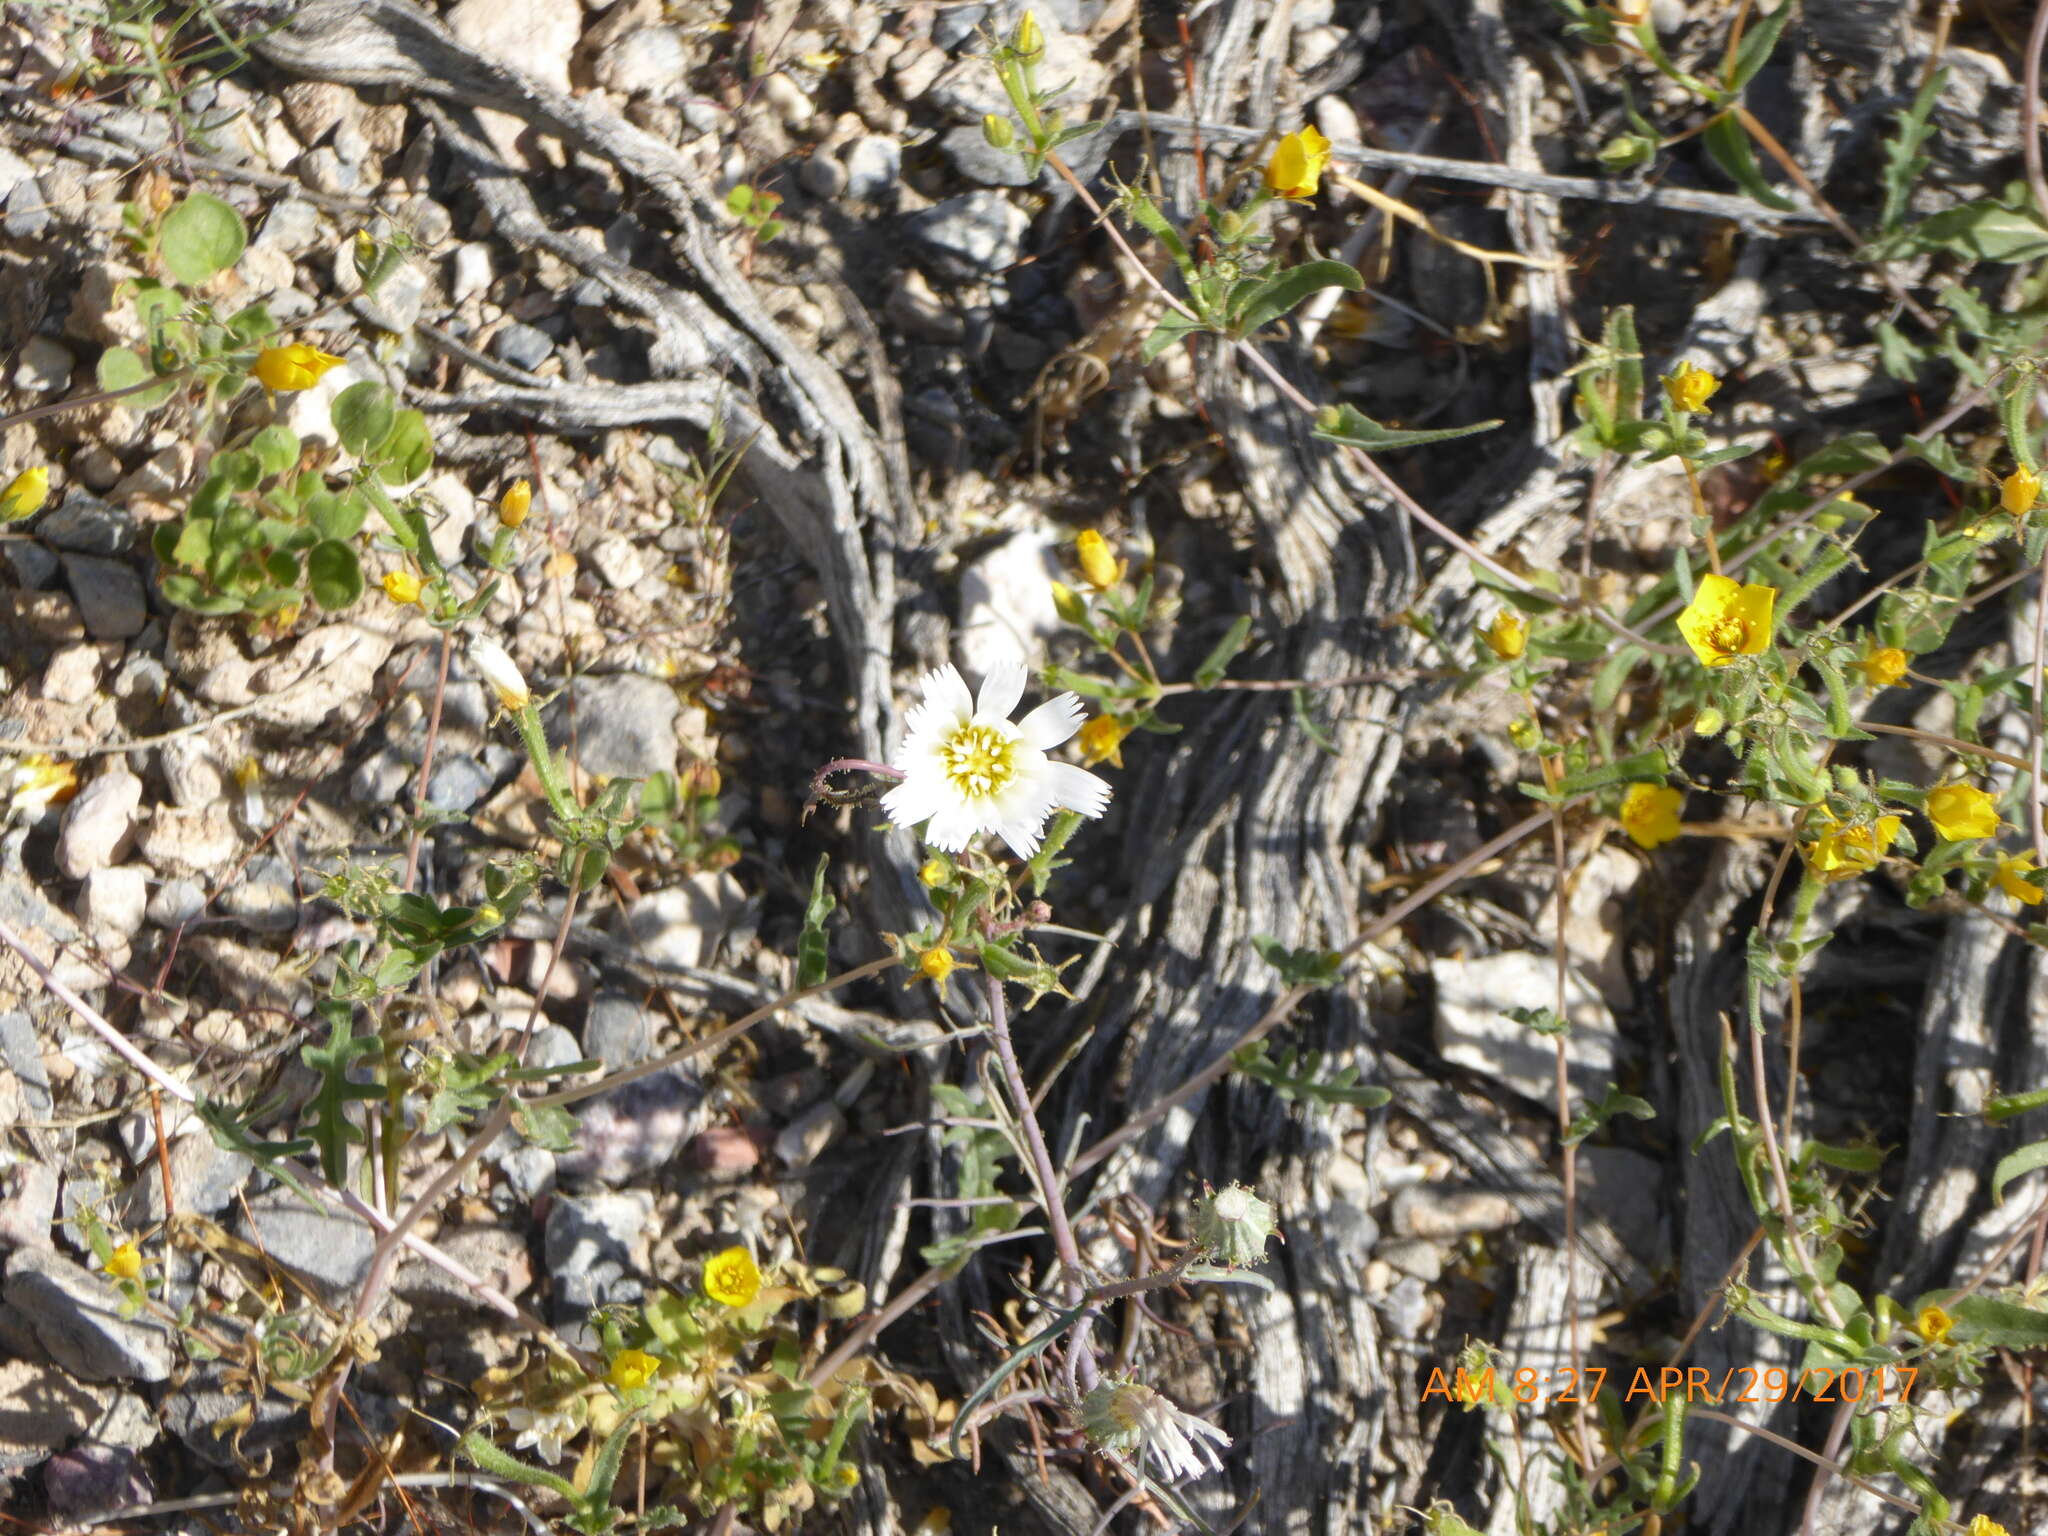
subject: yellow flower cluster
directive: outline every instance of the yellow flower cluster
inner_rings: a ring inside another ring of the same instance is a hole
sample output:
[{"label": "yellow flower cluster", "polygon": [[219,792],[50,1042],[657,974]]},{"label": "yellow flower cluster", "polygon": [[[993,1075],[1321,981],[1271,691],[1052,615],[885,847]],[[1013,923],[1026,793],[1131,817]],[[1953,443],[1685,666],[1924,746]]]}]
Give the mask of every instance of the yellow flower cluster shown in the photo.
[{"label": "yellow flower cluster", "polygon": [[1130,732],[1130,728],[1113,715],[1103,714],[1090,719],[1079,732],[1078,743],[1084,763],[1091,767],[1106,760],[1119,769],[1124,766],[1120,754],[1120,743]]}]

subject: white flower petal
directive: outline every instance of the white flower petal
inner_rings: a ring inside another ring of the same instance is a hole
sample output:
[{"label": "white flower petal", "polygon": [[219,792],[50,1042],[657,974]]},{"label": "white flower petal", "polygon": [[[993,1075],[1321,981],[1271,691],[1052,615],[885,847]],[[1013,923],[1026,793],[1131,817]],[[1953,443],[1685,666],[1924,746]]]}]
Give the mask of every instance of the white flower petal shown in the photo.
[{"label": "white flower petal", "polygon": [[957,852],[963,850],[976,833],[984,829],[972,805],[957,800],[940,808],[931,818],[924,832],[924,840],[930,847],[947,852]]},{"label": "white flower petal", "polygon": [[933,817],[948,804],[949,795],[943,779],[934,775],[913,771],[906,779],[882,797],[883,808],[890,821],[900,827],[913,827]]},{"label": "white flower petal", "polygon": [[1026,715],[1017,725],[1022,739],[1035,748],[1048,751],[1068,740],[1082,725],[1086,711],[1077,696],[1069,691],[1048,700]]},{"label": "white flower petal", "polygon": [[1029,669],[1022,659],[1000,662],[984,677],[975,710],[976,718],[983,722],[1006,721],[1020,700],[1029,677]]},{"label": "white flower petal", "polygon": [[1072,810],[1090,819],[1102,816],[1111,796],[1111,786],[1098,776],[1078,766],[1050,761],[1046,766],[1047,791],[1056,807]]},{"label": "white flower petal", "polygon": [[920,681],[927,707],[964,720],[974,713],[974,699],[964,679],[956,667],[946,664],[926,673]]}]

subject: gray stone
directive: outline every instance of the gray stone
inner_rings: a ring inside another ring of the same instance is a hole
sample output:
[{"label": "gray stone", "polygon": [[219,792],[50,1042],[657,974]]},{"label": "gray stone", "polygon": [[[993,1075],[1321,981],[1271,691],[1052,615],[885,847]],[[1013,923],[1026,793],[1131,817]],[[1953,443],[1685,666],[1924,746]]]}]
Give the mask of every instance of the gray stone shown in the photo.
[{"label": "gray stone", "polygon": [[609,1070],[636,1065],[654,1054],[655,1019],[634,996],[607,991],[593,997],[583,1030],[583,1053],[586,1058],[603,1062]]},{"label": "gray stone", "polygon": [[980,191],[945,200],[904,220],[906,233],[947,273],[965,278],[989,277],[1017,263],[1030,218],[1000,192]]},{"label": "gray stone", "polygon": [[44,590],[52,584],[60,568],[56,554],[37,543],[24,540],[11,540],[0,546],[19,586],[27,590]]},{"label": "gray stone", "polygon": [[958,584],[959,610],[954,634],[961,661],[971,676],[982,677],[1008,659],[1034,653],[1063,627],[1052,598],[1052,581],[1066,579],[1059,557],[1061,540],[1050,527],[1040,525],[1012,535],[987,550],[961,573]]},{"label": "gray stone", "polygon": [[789,1168],[808,1167],[846,1127],[845,1115],[836,1103],[827,1099],[812,1106],[776,1136],[774,1146],[775,1155]]},{"label": "gray stone", "polygon": [[361,297],[363,312],[375,324],[402,336],[420,320],[430,285],[428,273],[417,262],[407,261],[399,264],[372,293]]},{"label": "gray stone", "polygon": [[536,1068],[561,1068],[585,1059],[574,1035],[563,1026],[546,1023],[536,1030],[528,1048],[526,1065]]},{"label": "gray stone", "polygon": [[30,393],[50,393],[64,389],[70,382],[76,360],[69,350],[50,338],[37,335],[29,338],[23,345],[14,376],[15,388]]},{"label": "gray stone", "polygon": [[646,573],[649,557],[635,541],[619,536],[611,536],[599,541],[590,551],[589,562],[602,579],[614,590],[625,591],[634,587]]},{"label": "gray stone", "polygon": [[0,1247],[54,1249],[52,1230],[59,1195],[60,1173],[51,1161],[43,1159],[22,1159],[0,1172]]},{"label": "gray stone", "polygon": [[459,246],[454,253],[452,261],[451,302],[458,305],[487,291],[493,277],[493,270],[490,247],[484,242],[470,242]]},{"label": "gray stone", "polygon": [[593,69],[598,85],[624,95],[652,94],[666,98],[680,93],[690,70],[690,55],[679,29],[667,25],[643,26],[620,37],[601,52]]},{"label": "gray stone", "polygon": [[10,148],[0,147],[0,200],[10,196],[19,185],[33,177],[33,166]]},{"label": "gray stone", "polygon": [[554,351],[555,343],[543,330],[521,322],[514,322],[505,326],[493,335],[490,342],[490,351],[501,360],[530,372],[538,368]]},{"label": "gray stone", "polygon": [[[1554,1006],[1555,970],[1552,959],[1527,950],[1474,959],[1438,958],[1430,966],[1436,992],[1435,1035],[1438,1050],[1446,1060],[1494,1078],[1537,1104],[1553,1102],[1556,1051],[1552,1039],[1507,1016],[1506,1008]],[[1597,992],[1574,973],[1567,973],[1566,1016],[1571,1028],[1566,1038],[1567,1073],[1574,1099],[1597,1098],[1614,1079],[1617,1036],[1612,1016]]]},{"label": "gray stone", "polygon": [[587,1103],[578,1113],[574,1151],[557,1156],[559,1177],[577,1183],[624,1184],[656,1171],[672,1160],[684,1144],[704,1128],[704,1089],[683,1068],[673,1068],[626,1084]]},{"label": "gray stone", "polygon": [[708,963],[727,930],[737,922],[745,909],[745,895],[729,873],[699,871],[673,886],[642,896],[625,914],[626,937],[647,961],[655,965],[696,966]]},{"label": "gray stone", "polygon": [[101,940],[126,941],[139,932],[145,919],[148,896],[145,871],[141,866],[130,864],[94,869],[86,877],[78,899],[78,912],[89,933]]},{"label": "gray stone", "polygon": [[292,255],[311,249],[320,239],[319,211],[311,202],[298,198],[290,198],[274,206],[251,245],[276,247]]},{"label": "gray stone", "polygon": [[677,760],[676,720],[680,709],[673,687],[659,679],[625,674],[594,678],[579,677],[548,709],[545,720],[550,743],[571,751],[586,773],[607,777],[644,778],[658,772],[675,772]]},{"label": "gray stone", "polygon": [[1429,1299],[1422,1281],[1407,1275],[1397,1282],[1386,1295],[1373,1303],[1390,1335],[1397,1339],[1412,1340],[1419,1338],[1428,1319]]},{"label": "gray stone", "polygon": [[544,1148],[528,1145],[520,1145],[509,1149],[496,1159],[510,1189],[519,1199],[530,1202],[552,1191],[556,1184],[556,1155]]},{"label": "gray stone", "polygon": [[846,174],[846,192],[853,197],[866,202],[879,204],[891,201],[901,183],[901,145],[896,139],[882,135],[866,135],[850,141],[840,153]]},{"label": "gray stone", "polygon": [[63,648],[53,655],[43,677],[41,691],[44,697],[55,702],[77,704],[90,700],[97,692],[99,680],[99,655],[97,647],[87,644],[75,644]]},{"label": "gray stone", "polygon": [[7,199],[5,219],[0,225],[9,236],[20,239],[39,238],[52,225],[53,217],[49,202],[36,178],[31,177],[20,181]]},{"label": "gray stone", "polygon": [[[307,1423],[306,1411],[270,1391],[253,1401],[244,1377],[229,1382],[225,1364],[209,1362],[196,1365],[185,1381],[161,1401],[159,1412],[165,1429],[204,1461],[227,1471],[238,1467],[237,1447],[246,1456],[274,1450],[304,1433]],[[235,1423],[244,1414],[247,1422]]]},{"label": "gray stone", "polygon": [[272,1260],[310,1279],[331,1303],[353,1296],[366,1274],[375,1249],[375,1236],[367,1225],[354,1217],[311,1206],[294,1192],[280,1187],[248,1202],[248,1212],[237,1226],[243,1238],[259,1243]]},{"label": "gray stone", "polygon": [[1433,1283],[1440,1279],[1442,1271],[1442,1253],[1432,1242],[1416,1238],[1392,1239],[1381,1246],[1376,1255],[1397,1270],[1426,1283]]},{"label": "gray stone", "polygon": [[87,1443],[50,1459],[43,1471],[44,1496],[51,1514],[62,1524],[84,1522],[122,1507],[150,1502],[155,1496],[155,1489],[135,1451],[126,1447]]},{"label": "gray stone", "polygon": [[653,1196],[644,1190],[558,1198],[550,1209],[544,1235],[544,1257],[559,1312],[582,1313],[603,1302],[636,1300],[644,1293],[644,1287],[633,1273],[644,1227],[653,1210]]},{"label": "gray stone", "polygon": [[56,849],[57,866],[70,879],[82,879],[95,870],[115,864],[130,844],[143,787],[139,778],[122,768],[114,768],[94,779],[81,790],[66,811]]},{"label": "gray stone", "polygon": [[54,1108],[49,1079],[42,1056],[41,1047],[31,1019],[23,1012],[0,1013],[0,1057],[15,1075],[20,1086],[24,1107],[33,1118],[48,1118]]},{"label": "gray stone", "polygon": [[20,1471],[43,1462],[59,1447],[86,1433],[100,1416],[108,1393],[81,1383],[52,1367],[17,1359],[0,1361],[0,1471]]},{"label": "gray stone", "polygon": [[169,930],[181,927],[199,917],[206,907],[206,893],[199,883],[190,879],[180,878],[165,881],[151,898],[146,909],[147,920],[159,928]]},{"label": "gray stone", "polygon": [[958,126],[944,133],[938,142],[941,151],[960,174],[984,186],[1026,186],[1034,180],[1025,160],[1013,150],[996,148],[989,144],[980,126]]},{"label": "gray stone", "polygon": [[437,758],[427,794],[428,805],[443,811],[467,811],[488,793],[494,782],[494,776],[476,758],[465,755],[444,753]]},{"label": "gray stone", "polygon": [[[213,1215],[226,1208],[251,1177],[254,1163],[246,1155],[220,1148],[208,1134],[174,1136],[168,1156],[174,1198],[179,1212]],[[125,1195],[123,1217],[130,1227],[151,1227],[165,1219],[163,1180],[159,1166],[153,1158],[140,1165]]]},{"label": "gray stone", "polygon": [[[435,1238],[435,1246],[508,1297],[518,1298],[532,1286],[532,1265],[524,1235],[502,1227],[481,1226],[446,1229]],[[394,1294],[416,1307],[443,1310],[490,1310],[475,1290],[422,1257],[413,1254],[404,1261],[393,1280]]]},{"label": "gray stone", "polygon": [[74,554],[63,557],[61,562],[88,635],[97,640],[128,640],[141,632],[147,621],[147,603],[142,578],[124,561],[95,556]]},{"label": "gray stone", "polygon": [[1398,1235],[1448,1241],[1472,1232],[1496,1231],[1514,1224],[1517,1212],[1505,1196],[1489,1190],[1418,1183],[1399,1192],[1392,1204],[1389,1223]]},{"label": "gray stone", "polygon": [[161,1382],[170,1376],[172,1355],[169,1330],[149,1316],[121,1317],[122,1298],[112,1284],[56,1253],[35,1249],[20,1249],[9,1260],[4,1290],[6,1300],[28,1318],[54,1362],[87,1381],[126,1380]]},{"label": "gray stone", "polygon": [[40,539],[61,551],[107,556],[128,553],[136,544],[137,528],[126,512],[95,496],[74,489],[58,506],[43,513],[34,530]]},{"label": "gray stone", "polygon": [[390,804],[395,802],[406,784],[413,776],[415,765],[397,751],[389,747],[379,749],[360,763],[351,778],[351,794],[357,802],[367,804]]}]

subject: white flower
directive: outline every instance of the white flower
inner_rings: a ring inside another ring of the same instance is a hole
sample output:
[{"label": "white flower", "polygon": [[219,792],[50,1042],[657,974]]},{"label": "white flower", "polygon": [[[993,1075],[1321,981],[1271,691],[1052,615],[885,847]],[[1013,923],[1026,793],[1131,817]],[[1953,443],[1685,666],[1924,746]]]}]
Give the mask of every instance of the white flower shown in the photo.
[{"label": "white flower", "polygon": [[502,707],[507,710],[516,711],[525,708],[531,700],[531,695],[521,674],[509,654],[499,645],[489,639],[475,638],[469,643],[468,654],[471,665],[496,694]]},{"label": "white flower", "polygon": [[1085,1432],[1097,1446],[1142,1460],[1148,1455],[1170,1480],[1198,1477],[1208,1470],[1222,1470],[1217,1448],[1230,1446],[1230,1437],[1219,1428],[1176,1407],[1172,1402],[1143,1384],[1126,1380],[1105,1380],[1087,1394],[1082,1406]]},{"label": "white flower", "polygon": [[575,1414],[566,1408],[553,1411],[538,1411],[524,1407],[512,1407],[505,1412],[505,1420],[509,1426],[520,1432],[514,1443],[515,1449],[533,1449],[542,1461],[552,1466],[561,1460],[566,1442],[574,1437],[582,1428]]},{"label": "white flower", "polygon": [[1019,661],[1000,665],[984,679],[977,702],[958,671],[948,664],[923,677],[924,702],[907,712],[907,737],[893,764],[907,776],[882,799],[891,821],[906,827],[928,822],[923,840],[934,849],[959,852],[977,833],[994,832],[1021,858],[1029,859],[1038,847],[1044,822],[1055,809],[1066,808],[1091,818],[1100,816],[1111,795],[1106,781],[1077,766],[1051,761],[1045,753],[1070,738],[1082,723],[1083,709],[1074,693],[1060,694],[1014,723],[1007,718],[1022,697],[1029,669]]}]

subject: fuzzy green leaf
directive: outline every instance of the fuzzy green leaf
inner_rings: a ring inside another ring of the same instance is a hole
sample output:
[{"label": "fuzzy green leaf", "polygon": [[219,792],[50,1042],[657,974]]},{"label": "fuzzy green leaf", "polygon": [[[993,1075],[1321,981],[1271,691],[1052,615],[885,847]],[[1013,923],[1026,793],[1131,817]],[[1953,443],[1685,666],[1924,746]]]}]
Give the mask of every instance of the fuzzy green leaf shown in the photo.
[{"label": "fuzzy green leaf", "polygon": [[238,211],[220,199],[200,191],[187,196],[165,216],[160,235],[160,252],[171,275],[185,288],[197,287],[234,264],[247,246],[247,229]]},{"label": "fuzzy green leaf", "polygon": [[1346,404],[1325,409],[1317,418],[1314,435],[1326,441],[1348,444],[1369,452],[1385,451],[1453,440],[1494,430],[1505,424],[1499,419],[1453,428],[1423,431],[1413,431],[1386,427]]},{"label": "fuzzy green leaf", "polygon": [[829,977],[829,950],[825,924],[837,902],[825,884],[830,854],[821,854],[815,870],[813,883],[798,944],[797,987],[806,988],[820,984]]},{"label": "fuzzy green leaf", "polygon": [[1701,136],[1702,145],[1719,167],[1747,193],[1765,206],[1783,211],[1796,210],[1797,204],[1773,187],[1764,177],[1755,159],[1747,132],[1733,113],[1724,113],[1712,120]]}]

